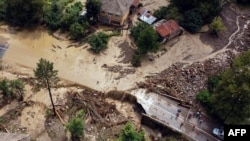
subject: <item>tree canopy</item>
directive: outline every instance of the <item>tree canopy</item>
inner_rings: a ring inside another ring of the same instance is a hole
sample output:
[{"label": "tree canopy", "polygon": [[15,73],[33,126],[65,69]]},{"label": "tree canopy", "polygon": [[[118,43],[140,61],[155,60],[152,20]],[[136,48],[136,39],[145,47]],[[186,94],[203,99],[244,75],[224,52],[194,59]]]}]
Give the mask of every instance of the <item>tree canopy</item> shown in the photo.
[{"label": "tree canopy", "polygon": [[50,8],[45,15],[44,20],[46,24],[50,30],[54,31],[60,28],[61,24],[61,19],[63,15],[62,12],[63,14],[63,10],[61,9],[60,8],[56,0],[53,0],[51,5]]},{"label": "tree canopy", "polygon": [[174,10],[173,12],[176,13],[179,11],[183,16],[183,18],[179,18],[183,20],[181,20],[180,25],[187,29],[189,31],[194,33],[198,31],[202,25],[209,23],[214,19],[214,17],[218,15],[222,8],[221,5],[221,1],[219,0],[201,0],[203,1],[195,0],[171,0],[171,7],[176,7],[178,11]]},{"label": "tree canopy", "polygon": [[203,22],[201,17],[197,11],[195,10],[190,10],[185,12],[183,17],[180,21],[180,25],[186,29],[187,30],[191,32],[191,33],[195,33],[199,31],[201,27],[202,23]]},{"label": "tree canopy", "polygon": [[181,16],[181,15],[178,8],[177,7],[172,5],[171,3],[168,7],[162,6],[164,7],[161,7],[154,12],[153,15],[158,19],[165,19],[169,20],[172,19],[178,21],[180,20]]},{"label": "tree canopy", "polygon": [[248,0],[237,0],[238,3],[245,4],[250,4],[250,1]]},{"label": "tree canopy", "polygon": [[86,35],[86,29],[85,29],[87,25],[81,25],[81,24],[77,22],[73,24],[70,26],[70,35],[72,39],[77,40],[78,40]]},{"label": "tree canopy", "polygon": [[4,79],[0,81],[0,89],[2,92],[4,97],[9,98],[18,98],[16,99],[21,100],[23,99],[24,87],[23,81],[19,80],[20,79],[12,80]]},{"label": "tree canopy", "polygon": [[218,33],[225,30],[226,29],[223,23],[222,24],[222,19],[219,17],[215,17],[212,22],[209,26],[212,33],[216,35],[218,35]]},{"label": "tree canopy", "polygon": [[43,15],[44,0],[6,0],[6,21],[15,26],[18,26],[25,27],[33,25],[41,20],[41,19]]},{"label": "tree canopy", "polygon": [[51,91],[51,86],[55,86],[58,83],[59,79],[57,75],[58,71],[56,70],[54,70],[54,66],[53,63],[45,59],[41,58],[37,64],[37,66],[35,70],[33,70],[34,72],[35,77],[38,83],[37,84],[38,86],[47,88],[49,92],[49,94],[53,109],[54,113],[55,115],[56,113],[52,96]]},{"label": "tree canopy", "polygon": [[78,112],[77,113],[75,118],[74,116],[66,126],[66,130],[67,129],[70,131],[72,140],[74,141],[76,138],[80,138],[83,134],[84,136],[84,124],[82,119],[84,114],[84,112],[85,111],[81,110]]},{"label": "tree canopy", "polygon": [[159,47],[158,36],[156,32],[153,28],[153,27],[145,23],[142,23],[142,22],[134,26],[133,26],[131,30],[131,34],[135,41],[139,52],[141,54],[146,54],[148,52],[155,52],[157,51]]},{"label": "tree canopy", "polygon": [[137,39],[136,44],[138,48],[139,53],[142,54],[146,54],[148,52],[156,52],[159,48],[158,36],[156,32],[153,28],[154,27],[148,26],[144,29],[145,30],[140,31],[138,38],[138,41]]},{"label": "tree canopy", "polygon": [[100,32],[98,33],[93,35],[89,38],[88,42],[91,46],[91,48],[94,52],[98,53],[102,50],[106,48],[107,48],[108,40],[109,40],[109,36],[106,34],[102,32]]},{"label": "tree canopy", "polygon": [[6,10],[6,4],[5,0],[0,0],[0,21],[1,21],[5,20]]},{"label": "tree canopy", "polygon": [[208,94],[205,94],[206,98],[211,100],[210,102],[211,112],[219,117],[224,123],[229,124],[236,124],[242,123],[248,119],[249,119],[250,115],[250,60],[250,51],[249,51],[245,53],[236,58],[233,62],[232,67],[221,74],[217,80],[217,78],[213,79],[214,84],[218,86],[215,86],[210,98],[207,98]]},{"label": "tree canopy", "polygon": [[87,0],[85,4],[87,11],[87,17],[90,22],[93,17],[93,21],[96,22],[98,18],[97,17],[100,12],[102,3],[101,4],[101,0]]},{"label": "tree canopy", "polygon": [[67,31],[69,30],[71,25],[77,22],[78,22],[79,14],[80,11],[82,10],[83,6],[81,2],[78,2],[74,3],[74,4],[70,6],[65,9],[65,13],[64,13],[62,18],[61,21],[61,26],[62,30],[66,30]]},{"label": "tree canopy", "polygon": [[144,134],[144,132],[143,131],[137,132],[134,127],[132,123],[130,122],[128,122],[122,130],[121,135],[120,133],[118,140],[116,141],[144,141],[146,140]]}]

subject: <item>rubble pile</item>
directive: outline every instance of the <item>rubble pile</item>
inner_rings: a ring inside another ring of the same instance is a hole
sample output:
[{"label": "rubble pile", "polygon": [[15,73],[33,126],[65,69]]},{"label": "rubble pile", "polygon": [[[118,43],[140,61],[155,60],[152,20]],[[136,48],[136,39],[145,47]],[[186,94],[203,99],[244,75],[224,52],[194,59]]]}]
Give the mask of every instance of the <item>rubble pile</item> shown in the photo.
[{"label": "rubble pile", "polygon": [[135,68],[124,68],[123,66],[119,65],[109,66],[106,64],[105,63],[102,67],[106,69],[107,71],[115,73],[118,73],[118,76],[113,79],[118,80],[121,78],[123,78],[129,74],[133,74],[137,71],[136,70]]},{"label": "rubble pile", "polygon": [[[105,127],[111,127],[113,126],[122,124],[127,122],[127,120],[124,116],[119,113],[114,104],[111,104],[105,101],[105,98],[103,93],[93,90],[87,89],[87,88],[82,91],[69,91],[68,94],[68,102],[72,104],[68,104],[66,105],[71,105],[71,107],[67,108],[71,110],[66,112],[69,113],[69,115],[74,115],[72,114],[77,112],[76,111],[80,109],[84,109],[86,112],[87,117],[90,119],[88,123],[85,124],[100,124]],[[67,111],[62,110],[61,112],[65,112]]]},{"label": "rubble pile", "polygon": [[232,62],[232,61],[235,56],[233,52],[229,50],[222,54],[218,54],[215,58],[207,59],[206,61],[202,62],[197,62],[187,66],[184,64],[178,63],[173,65],[169,68],[165,70],[158,74],[151,76],[147,76],[147,78],[146,82],[138,83],[138,87],[146,88],[150,91],[151,91],[164,95],[168,95],[176,98],[182,101],[189,102],[193,100],[198,92],[202,89],[207,88],[206,83],[209,76],[215,75],[221,72],[225,69],[229,67]]},{"label": "rubble pile", "polygon": [[250,47],[250,20],[248,23],[244,25],[243,31],[241,35],[240,33],[239,39],[234,42],[234,46],[231,47],[233,47],[239,52],[243,52],[248,50]]}]

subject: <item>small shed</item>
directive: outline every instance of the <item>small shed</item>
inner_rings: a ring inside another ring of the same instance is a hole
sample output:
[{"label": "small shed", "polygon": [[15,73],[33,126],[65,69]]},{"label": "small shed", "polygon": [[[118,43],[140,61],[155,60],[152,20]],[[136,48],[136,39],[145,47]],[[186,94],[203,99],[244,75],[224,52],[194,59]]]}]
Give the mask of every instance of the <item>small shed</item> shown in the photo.
[{"label": "small shed", "polygon": [[155,22],[157,18],[152,15],[152,13],[148,10],[146,8],[142,7],[142,9],[141,7],[138,13],[139,17],[139,21],[140,20],[151,25],[152,24]]},{"label": "small shed", "polygon": [[172,20],[168,20],[168,21],[164,19],[162,20],[161,20],[155,23],[153,26],[156,31],[161,37],[163,40],[163,42],[168,41],[170,39],[182,34],[183,30],[183,28],[179,26],[179,25],[176,21]]}]

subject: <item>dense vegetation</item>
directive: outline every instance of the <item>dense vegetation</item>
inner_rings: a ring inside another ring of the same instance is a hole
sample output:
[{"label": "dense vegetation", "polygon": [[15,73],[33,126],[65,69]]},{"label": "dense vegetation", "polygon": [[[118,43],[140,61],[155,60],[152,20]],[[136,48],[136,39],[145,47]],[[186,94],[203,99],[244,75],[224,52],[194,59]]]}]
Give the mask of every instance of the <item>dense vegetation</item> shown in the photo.
[{"label": "dense vegetation", "polygon": [[222,24],[222,19],[219,17],[215,17],[209,26],[211,33],[216,35],[217,36],[219,35],[217,34],[221,31],[225,30],[226,29],[223,23]]},{"label": "dense vegetation", "polygon": [[238,124],[243,122],[249,119],[250,115],[250,72],[249,68],[250,62],[250,50],[236,58],[233,62],[232,67],[224,72],[218,76],[210,77],[208,83],[208,91],[202,91],[197,95],[197,99],[201,101],[208,110],[213,114],[219,117],[224,123],[231,124]]},{"label": "dense vegetation", "polygon": [[198,32],[202,25],[210,23],[214,18],[214,17],[218,15],[221,10],[221,1],[219,0],[204,0],[200,1],[194,0],[171,0],[171,4],[167,7],[161,7],[157,10],[154,13],[154,17],[155,16],[159,19],[173,19],[181,22],[179,24],[187,30],[193,33]]},{"label": "dense vegetation", "polygon": [[51,31],[55,31],[59,29],[64,32],[65,31],[69,32],[71,39],[78,40],[85,36],[88,30],[89,25],[86,18],[83,16],[79,16],[80,12],[83,8],[83,4],[81,2],[73,0],[34,0],[30,1],[22,0],[0,0],[0,21],[5,21],[11,25],[21,27],[29,28],[36,25],[40,23],[44,23]]},{"label": "dense vegetation", "polygon": [[116,141],[143,141],[147,140],[145,138],[144,132],[142,131],[137,132],[134,127],[132,123],[130,122],[128,122],[122,130],[121,135],[120,133],[118,140]]},{"label": "dense vegetation", "polygon": [[101,0],[87,0],[86,2],[87,18],[89,22],[95,22],[93,23],[97,22],[97,17],[100,12],[101,8]]},{"label": "dense vegetation", "polygon": [[23,98],[24,89],[24,85],[23,81],[19,80],[20,79],[12,80],[4,79],[0,81],[0,90],[3,95],[3,97],[8,99],[17,98],[18,100],[22,100]]},{"label": "dense vegetation", "polygon": [[15,26],[26,27],[31,26],[39,22],[41,19],[43,15],[44,11],[44,4],[45,6],[44,0],[28,0],[30,1],[24,0],[5,0],[6,6],[6,14],[5,18],[8,23]]},{"label": "dense vegetation", "polygon": [[93,35],[89,38],[88,42],[91,46],[91,49],[96,53],[98,53],[102,50],[106,48],[107,48],[108,41],[109,39],[109,35],[106,34],[102,32],[100,32],[98,33]]},{"label": "dense vegetation", "polygon": [[250,1],[248,0],[237,0],[238,3],[245,4],[250,4]]},{"label": "dense vegetation", "polygon": [[71,135],[71,137],[72,141],[74,141],[78,139],[82,136],[84,135],[84,129],[85,127],[83,121],[84,112],[83,110],[79,110],[81,111],[77,112],[76,116],[72,118],[66,126],[66,129],[70,131]]},{"label": "dense vegetation", "polygon": [[0,21],[4,21],[5,20],[6,10],[6,5],[5,0],[0,0]]},{"label": "dense vegetation", "polygon": [[145,55],[149,52],[156,52],[159,48],[158,36],[156,32],[153,28],[153,27],[145,23],[140,22],[135,26],[132,27],[131,31],[131,35],[134,39],[137,46],[137,54],[135,54],[133,58],[132,63],[135,66],[140,66],[140,60],[141,56]]},{"label": "dense vegetation", "polygon": [[158,19],[168,19],[166,20],[172,19],[178,21],[180,20],[182,16],[181,13],[180,13],[178,8],[172,4],[171,3],[168,7],[162,6],[164,7],[161,7],[154,12],[153,15]]}]

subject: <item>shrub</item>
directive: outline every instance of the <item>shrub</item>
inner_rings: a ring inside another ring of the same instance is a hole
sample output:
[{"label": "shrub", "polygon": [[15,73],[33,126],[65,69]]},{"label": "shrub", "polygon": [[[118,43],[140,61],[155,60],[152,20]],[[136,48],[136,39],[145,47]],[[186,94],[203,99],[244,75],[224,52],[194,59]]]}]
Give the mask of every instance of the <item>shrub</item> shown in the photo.
[{"label": "shrub", "polygon": [[86,112],[82,109],[83,110],[79,110],[76,114],[76,118],[75,116],[66,126],[66,130],[67,129],[70,131],[72,139],[73,140],[82,136],[83,134],[84,128],[84,124],[82,120],[83,117],[85,113]]},{"label": "shrub", "polygon": [[213,93],[219,83],[219,82],[221,79],[221,77],[217,75],[213,76],[212,76],[208,78],[208,91],[211,93]]},{"label": "shrub", "polygon": [[226,29],[223,23],[221,18],[219,17],[215,17],[212,22],[209,26],[212,33],[216,35],[218,35],[218,32],[223,31]]},{"label": "shrub", "polygon": [[91,49],[96,53],[98,53],[102,50],[106,48],[107,48],[107,44],[109,39],[109,36],[106,34],[102,32],[99,32],[99,33],[92,35],[88,41],[88,42],[91,46]]},{"label": "shrub", "polygon": [[146,140],[144,134],[144,132],[143,131],[137,132],[134,127],[132,123],[130,122],[128,122],[122,130],[121,135],[120,133],[118,140],[116,141],[144,141]]},{"label": "shrub", "polygon": [[137,54],[133,55],[133,57],[131,63],[134,67],[140,67],[141,65],[141,55]]},{"label": "shrub", "polygon": [[70,26],[70,29],[69,33],[72,39],[77,40],[78,40],[86,35],[86,29],[80,24],[76,22],[77,23],[75,23]]},{"label": "shrub", "polygon": [[72,140],[76,140],[74,139],[79,138],[83,135],[84,127],[84,125],[82,119],[80,118],[74,117],[76,118],[74,118],[66,125],[66,129],[68,129],[71,134],[71,136]]},{"label": "shrub", "polygon": [[210,106],[211,100],[211,94],[206,90],[202,90],[197,94],[196,99],[198,100],[205,106]]}]

